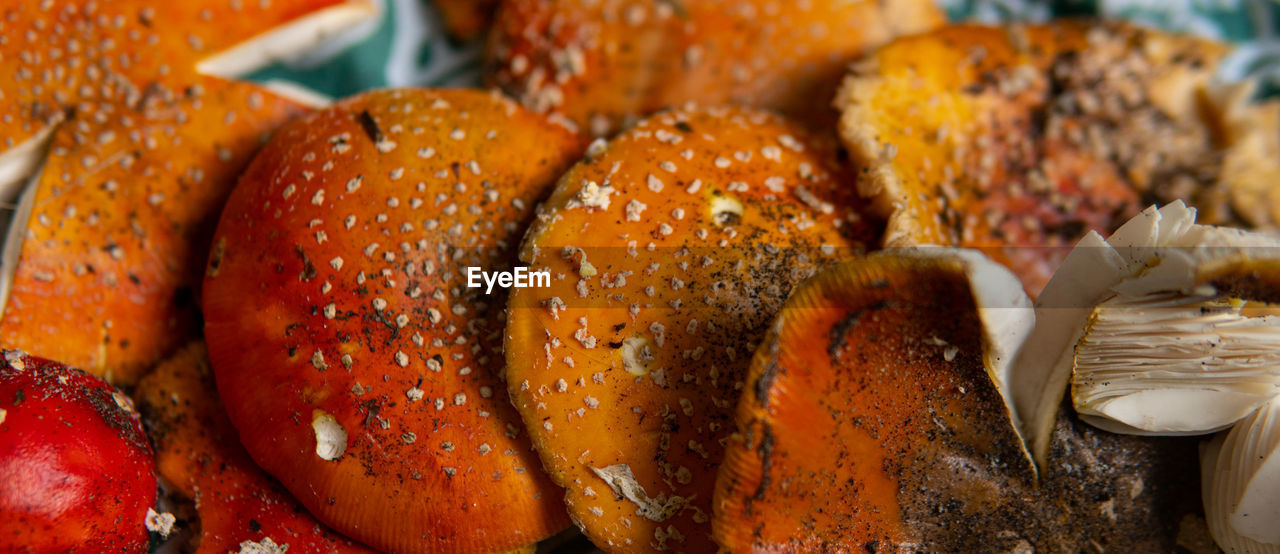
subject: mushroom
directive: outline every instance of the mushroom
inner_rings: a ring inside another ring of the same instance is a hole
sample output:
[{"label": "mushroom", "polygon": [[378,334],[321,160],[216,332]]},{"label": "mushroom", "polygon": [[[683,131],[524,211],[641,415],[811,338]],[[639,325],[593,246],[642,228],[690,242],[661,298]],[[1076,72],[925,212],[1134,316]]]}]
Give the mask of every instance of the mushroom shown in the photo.
[{"label": "mushroom", "polygon": [[868,167],[858,186],[880,216],[888,219],[885,246],[944,245],[977,248],[1016,271],[1032,298],[1038,295],[1073,244],[1091,230],[1109,233],[1150,201],[1188,200],[1208,223],[1277,227],[1280,197],[1273,184],[1280,179],[1280,103],[1248,105],[1249,84],[1213,89],[1209,80],[1228,48],[1218,43],[1115,23],[1060,21],[1044,25],[954,26],[896,40],[853,66],[835,100],[841,110],[840,133],[854,161]]},{"label": "mushroom", "polygon": [[[1045,421],[1057,417],[1057,401],[1070,381],[1072,401],[1082,420],[1111,432],[1150,435],[1206,434],[1233,425],[1230,432],[1210,443],[1202,453],[1204,500],[1209,529],[1222,548],[1237,552],[1276,548],[1280,540],[1261,529],[1275,520],[1266,516],[1278,497],[1269,479],[1268,461],[1274,448],[1271,425],[1273,406],[1280,393],[1280,349],[1275,338],[1277,318],[1249,307],[1248,302],[1275,303],[1280,292],[1280,239],[1264,234],[1195,223],[1196,212],[1177,201],[1160,209],[1149,208],[1105,239],[1092,232],[1071,253],[1046,288],[1037,307],[1037,327],[1016,359],[1011,384],[1026,419],[1025,431],[1033,440],[1038,461],[1048,457]],[[1262,526],[1244,514],[1261,515]]]},{"label": "mushroom", "polygon": [[505,392],[501,346],[504,294],[468,286],[471,273],[510,270],[517,241],[556,177],[582,153],[580,137],[498,95],[480,91],[407,89],[372,92],[351,97],[282,128],[246,170],[223,212],[205,275],[203,305],[209,354],[226,411],[249,455],[325,524],[376,549],[403,552],[492,552],[531,544],[568,526],[559,491],[544,474]]},{"label": "mushroom", "polygon": [[[991,333],[1003,315],[1025,318],[1029,302],[1009,271],[978,255],[935,249],[932,255],[877,255],[829,268],[798,286],[779,313],[751,363],[737,411],[738,433],[731,435],[716,483],[713,522],[714,538],[727,550],[977,550],[1011,550],[1027,530],[1020,520],[999,526],[1016,532],[1000,542],[991,542],[997,528],[974,529],[967,518],[988,517],[1035,483],[1035,469],[1021,442],[993,374],[1008,360],[987,354],[1017,347],[1020,335]],[[959,523],[967,533],[947,531]]]},{"label": "mushroom", "polygon": [[780,117],[748,108],[687,108],[655,114],[612,140],[592,143],[586,159],[567,172],[542,208],[521,249],[521,261],[551,276],[548,287],[514,289],[509,302],[505,344],[509,392],[553,481],[565,487],[570,514],[594,544],[609,551],[706,551],[716,548],[709,538],[713,477],[732,426],[731,415],[751,353],[793,285],[833,259],[858,254],[875,239],[875,224],[864,219],[852,188],[853,173],[838,162],[834,141],[814,136]]},{"label": "mushroom", "polygon": [[277,482],[255,465],[241,445],[234,429],[228,420],[217,392],[203,342],[192,342],[140,380],[134,395],[155,446],[157,468],[161,478],[180,496],[194,502],[199,520],[183,523],[199,530],[193,545],[200,552],[219,553],[238,550],[245,541],[262,544],[269,540],[280,548],[307,552],[356,553],[370,550],[329,530],[318,522]]},{"label": "mushroom", "polygon": [[1280,398],[1275,398],[1234,425],[1229,432],[1219,434],[1201,449],[1202,482],[1207,524],[1216,542],[1225,552],[1280,552],[1280,533],[1275,524],[1280,518]]},{"label": "mushroom", "polygon": [[228,49],[259,62],[270,61],[260,47],[279,29],[292,40],[275,41],[271,51],[308,49],[318,37],[314,23],[341,15],[343,24],[373,15],[370,0],[277,0],[270,2],[73,1],[20,3],[2,9],[5,43],[0,46],[0,69],[7,77],[0,103],[0,201],[19,203],[0,258],[0,343],[74,365],[118,383],[133,383],[146,369],[181,345],[197,326],[195,290],[209,232],[232,183],[267,133],[305,107],[251,84],[226,81],[200,73],[196,64]]},{"label": "mushroom", "polygon": [[729,103],[779,110],[827,129],[834,114],[827,104],[848,61],[896,36],[929,30],[945,22],[944,13],[929,0],[818,0],[809,2],[648,0],[637,2],[594,2],[579,0],[513,0],[500,3],[486,56],[486,79],[537,111],[563,115],[594,135],[606,136],[659,109],[692,101],[706,104]]},{"label": "mushroom", "polygon": [[1038,471],[1020,437],[1000,377],[1029,330],[1030,303],[1009,270],[975,252],[938,248],[886,251],[830,267],[796,287],[755,354],[737,408],[737,432],[731,435],[717,478],[712,522],[715,540],[728,551],[998,551],[1005,552],[1105,550],[1171,551],[1183,519],[1197,506],[1171,477],[1186,472],[1166,461],[1191,451],[1178,446],[1161,452],[1133,442],[1099,440],[1098,433],[1064,419],[1056,429],[1053,461]]},{"label": "mushroom", "polygon": [[1105,239],[1091,231],[1068,256],[1037,304],[1037,326],[1018,358],[1009,386],[1014,390],[1016,411],[1025,418],[1025,430],[1038,460],[1047,457],[1048,439],[1058,406],[1069,380],[1076,410],[1084,421],[1114,432],[1142,434],[1202,434],[1229,426],[1280,392],[1280,344],[1268,337],[1277,323],[1273,316],[1251,317],[1241,312],[1244,300],[1273,300],[1276,295],[1258,284],[1272,282],[1280,239],[1239,230],[1195,224],[1196,211],[1178,201],[1157,210],[1152,206]]},{"label": "mushroom", "polygon": [[3,350],[0,362],[0,552],[147,552],[150,525],[160,515],[153,511],[157,486],[151,450],[138,417],[128,397],[100,379],[64,365],[13,350]]}]

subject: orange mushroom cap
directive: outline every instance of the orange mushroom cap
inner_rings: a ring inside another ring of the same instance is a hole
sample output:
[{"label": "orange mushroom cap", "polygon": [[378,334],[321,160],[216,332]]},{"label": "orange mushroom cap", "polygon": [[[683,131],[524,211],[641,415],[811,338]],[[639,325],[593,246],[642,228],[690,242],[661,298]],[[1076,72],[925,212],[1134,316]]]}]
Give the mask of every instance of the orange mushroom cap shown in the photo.
[{"label": "orange mushroom cap", "polygon": [[597,135],[609,135],[638,118],[665,107],[692,101],[708,104],[733,103],[780,110],[826,128],[834,114],[828,105],[847,63],[866,50],[900,35],[929,30],[945,22],[944,13],[930,0],[818,0],[810,2],[781,2],[770,0],[652,0],[637,2],[591,2],[580,0],[513,0],[501,3],[490,38],[486,78],[535,110],[560,113]]},{"label": "orange mushroom cap", "polygon": [[697,552],[715,548],[708,537],[712,478],[731,427],[731,414],[751,352],[792,285],[830,259],[855,254],[874,241],[875,228],[860,216],[851,173],[836,160],[835,146],[772,114],[743,108],[692,108],[656,114],[608,143],[595,142],[587,159],[566,173],[525,238],[521,258],[534,271],[549,271],[549,287],[514,289],[509,302],[505,349],[510,393],[552,478],[566,488],[570,514],[595,544],[609,551],[632,552],[666,549]]},{"label": "orange mushroom cap", "polygon": [[0,324],[0,343],[79,365],[114,382],[131,383],[198,329],[196,288],[207,249],[205,243],[235,177],[259,146],[264,132],[300,110],[290,102],[243,86],[209,83],[219,88],[171,103],[158,102],[135,109],[112,103],[85,104],[77,113],[79,117],[55,135],[42,171],[30,190],[30,220],[14,233],[22,234],[8,298]]},{"label": "orange mushroom cap", "polygon": [[756,353],[737,409],[737,433],[731,435],[716,483],[713,523],[714,539],[728,551],[1079,551],[1083,549],[1170,551],[1199,503],[1195,489],[1184,485],[1194,474],[1193,442],[1154,442],[1098,432],[1066,413],[1059,418],[1051,461],[1038,478],[984,358],[988,355],[979,308],[998,312],[1011,306],[980,306],[959,257],[877,254],[827,269],[795,289]]},{"label": "orange mushroom cap", "polygon": [[208,56],[331,6],[368,4],[368,0],[274,0],[270,2],[77,1],[19,2],[0,9],[0,72],[11,77],[0,90],[0,188],[9,188],[24,164],[38,169],[24,196],[6,250],[4,285],[0,285],[0,343],[74,365],[112,381],[127,384],[183,343],[196,327],[195,289],[209,232],[236,177],[269,131],[304,109],[259,87],[198,74],[196,64]]},{"label": "orange mushroom cap", "polygon": [[0,102],[0,151],[14,148],[49,127],[79,120],[74,113],[82,102],[112,102],[132,106],[148,96],[179,97],[189,87],[203,84],[198,62],[303,17],[340,4],[367,6],[370,0],[273,0],[269,2],[241,1],[224,2],[208,1],[165,2],[153,0],[64,0],[56,1],[17,1],[0,10],[0,27],[6,39],[0,43],[0,72],[12,79],[5,82]]},{"label": "orange mushroom cap", "polygon": [[373,551],[327,529],[307,513],[280,484],[262,471],[250,458],[228,420],[217,392],[203,342],[193,342],[182,348],[139,382],[135,394],[156,448],[156,463],[160,476],[182,496],[194,500],[199,515],[197,552],[214,554],[238,550],[246,541],[261,544],[268,539],[279,547],[306,552],[360,553]]},{"label": "orange mushroom cap", "polygon": [[1254,109],[1235,101],[1216,103],[1208,83],[1227,48],[1218,43],[1115,23],[1061,21],[1050,24],[995,27],[960,25],[897,40],[854,65],[835,101],[842,111],[840,132],[854,160],[868,168],[859,188],[888,222],[885,246],[948,245],[978,248],[1015,270],[1031,295],[1037,295],[1071,247],[1091,229],[1108,234],[1146,205],[1184,198],[1213,224],[1274,225],[1257,205],[1270,203],[1280,214],[1280,195],[1256,190],[1280,177],[1280,105]]},{"label": "orange mushroom cap", "polygon": [[248,168],[224,210],[206,274],[203,302],[209,352],[226,410],[249,454],[326,524],[377,549],[411,552],[491,552],[533,543],[567,525],[560,492],[545,476],[503,391],[501,344],[503,296],[467,287],[467,267],[496,270],[510,265],[517,241],[556,176],[581,154],[580,137],[496,94],[467,90],[392,90],[358,95],[284,127]]},{"label": "orange mushroom cap", "polygon": [[0,552],[146,552],[150,540],[146,520],[149,508],[155,504],[157,486],[151,450],[138,416],[127,396],[98,378],[56,362],[30,356],[19,351],[4,350],[0,357]]}]

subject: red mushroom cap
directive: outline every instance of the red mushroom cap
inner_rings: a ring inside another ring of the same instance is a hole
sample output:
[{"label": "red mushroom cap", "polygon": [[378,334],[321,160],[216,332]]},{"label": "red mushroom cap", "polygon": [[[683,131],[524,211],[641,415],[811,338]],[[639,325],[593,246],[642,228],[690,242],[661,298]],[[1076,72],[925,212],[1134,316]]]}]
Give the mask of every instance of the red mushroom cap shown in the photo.
[{"label": "red mushroom cap", "polygon": [[320,521],[375,548],[400,551],[494,551],[536,542],[568,525],[559,490],[546,479],[504,391],[501,340],[504,296],[466,287],[468,265],[490,270],[511,266],[515,246],[555,178],[582,152],[580,137],[496,94],[470,90],[392,90],[358,95],[283,128],[246,171],[225,209],[206,274],[203,302],[209,352],[226,409],[251,457],[283,483]]},{"label": "red mushroom cap", "polygon": [[242,446],[226,415],[216,390],[204,345],[198,342],[188,345],[141,380],[135,395],[156,446],[156,465],[161,476],[182,496],[193,499],[199,516],[198,552],[213,554],[237,550],[247,541],[262,545],[267,541],[296,552],[364,553],[370,550],[324,527],[305,511],[283,487],[254,464]]},{"label": "red mushroom cap", "polygon": [[0,361],[0,552],[146,552],[149,536],[145,521],[149,508],[155,504],[157,486],[150,447],[139,420],[127,397],[100,379],[58,363],[7,350]]}]

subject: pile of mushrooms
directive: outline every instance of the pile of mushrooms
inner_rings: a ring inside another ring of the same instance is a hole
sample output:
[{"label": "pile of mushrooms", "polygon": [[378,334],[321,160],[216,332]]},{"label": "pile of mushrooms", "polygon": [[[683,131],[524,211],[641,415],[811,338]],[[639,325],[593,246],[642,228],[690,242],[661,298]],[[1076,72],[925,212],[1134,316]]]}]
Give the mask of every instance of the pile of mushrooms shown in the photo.
[{"label": "pile of mushrooms", "polygon": [[[71,0],[0,8],[0,68],[16,78],[0,89],[0,200],[19,201],[0,259],[0,513],[0,549],[142,550],[175,532],[205,552],[527,551],[572,525],[607,551],[976,550],[1171,549],[1201,508],[1177,479],[1194,474],[1194,444],[1146,436],[1216,434],[1199,453],[1207,531],[1227,551],[1280,553],[1280,285],[1280,236],[1195,223],[1197,210],[1178,201],[1138,212],[1143,202],[1187,198],[1211,224],[1277,227],[1280,104],[1244,109],[1244,87],[1209,98],[1207,81],[1227,47],[1116,23],[939,27],[945,18],[931,0],[741,0],[730,14],[715,2],[439,1],[454,34],[474,37],[493,21],[486,76],[500,91],[403,89],[366,92],[335,103],[230,78],[374,20],[374,0],[281,0],[221,3]],[[471,272],[500,273],[523,264],[549,275],[544,288],[475,289]],[[840,150],[827,103],[848,63],[860,58],[836,96]]]},{"label": "pile of mushrooms", "polygon": [[1,10],[0,72],[8,76],[0,92],[0,202],[17,205],[8,224],[0,260],[0,344],[78,367],[116,384],[130,385],[200,330],[197,304],[200,260],[207,256],[208,236],[237,177],[272,130],[313,106],[315,98],[231,78],[308,51],[329,38],[377,18],[377,3],[370,0],[276,0],[272,2],[163,2],[151,0],[67,0],[56,2],[9,2]]}]

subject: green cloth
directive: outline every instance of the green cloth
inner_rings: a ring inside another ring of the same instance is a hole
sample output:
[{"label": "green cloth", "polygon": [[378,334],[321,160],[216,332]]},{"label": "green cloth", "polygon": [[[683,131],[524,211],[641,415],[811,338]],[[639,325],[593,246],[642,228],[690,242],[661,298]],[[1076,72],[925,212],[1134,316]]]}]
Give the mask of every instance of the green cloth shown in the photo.
[{"label": "green cloth", "polygon": [[[430,0],[382,0],[384,9],[378,28],[362,40],[325,59],[285,65],[276,64],[250,76],[258,81],[289,80],[335,98],[368,89],[395,86],[476,86],[479,82],[479,43],[459,44],[446,36]],[[1240,45],[1224,65],[1221,78],[1234,81],[1249,76],[1258,78],[1265,93],[1280,93],[1280,14],[1280,0],[938,0],[954,21],[973,20],[988,22],[1017,20],[1040,21],[1056,15],[1095,16],[1124,19],[1156,27],[1234,42]]]}]

